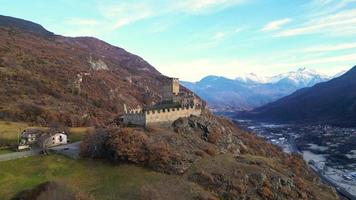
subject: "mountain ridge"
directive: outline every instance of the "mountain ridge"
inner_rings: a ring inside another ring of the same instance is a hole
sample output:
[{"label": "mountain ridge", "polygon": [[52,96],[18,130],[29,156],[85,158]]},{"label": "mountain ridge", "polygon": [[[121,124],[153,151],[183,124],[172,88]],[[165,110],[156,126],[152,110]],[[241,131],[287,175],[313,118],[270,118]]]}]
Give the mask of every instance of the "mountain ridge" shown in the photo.
[{"label": "mountain ridge", "polygon": [[314,123],[329,124],[341,126],[354,126],[356,123],[356,95],[352,92],[356,90],[356,65],[347,72],[339,77],[332,79],[329,81],[317,84],[312,87],[299,90],[279,100],[255,109],[246,115],[253,118],[264,120],[283,122]]},{"label": "mountain ridge", "polygon": [[4,26],[8,27],[17,28],[36,34],[47,37],[55,36],[55,34],[47,30],[42,26],[39,24],[29,21],[13,17],[9,16],[0,15],[0,26]]},{"label": "mountain ridge", "polygon": [[309,70],[305,68],[299,68],[298,70],[270,77],[260,77],[257,75],[253,74],[249,77],[238,77],[234,79],[231,79],[219,76],[214,76],[212,75],[205,77],[200,81],[192,83],[190,82],[182,82],[182,84],[199,95],[200,96],[207,101],[211,109],[218,112],[231,111],[251,110],[252,109],[274,101],[285,96],[290,94],[299,89],[312,86],[317,83],[325,81],[330,78],[312,70]]},{"label": "mountain ridge", "polygon": [[11,17],[0,16],[0,81],[2,85],[0,95],[2,99],[0,103],[0,119],[25,121],[40,124],[61,123],[71,126],[76,126],[103,123],[108,119],[113,119],[123,112],[123,105],[126,101],[130,107],[145,104],[152,104],[160,99],[160,85],[165,77],[152,66],[140,57],[98,39],[90,37],[66,37],[53,34],[37,24],[24,20]]}]

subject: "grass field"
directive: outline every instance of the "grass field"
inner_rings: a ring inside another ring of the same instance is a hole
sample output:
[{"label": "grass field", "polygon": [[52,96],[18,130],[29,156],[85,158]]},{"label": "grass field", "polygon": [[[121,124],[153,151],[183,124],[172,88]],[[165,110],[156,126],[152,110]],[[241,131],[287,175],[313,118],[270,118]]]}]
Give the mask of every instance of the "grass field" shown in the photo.
[{"label": "grass field", "polygon": [[74,128],[69,128],[69,138],[71,142],[74,142],[82,140],[82,139],[88,132],[89,131],[94,128],[88,127],[72,127]]},{"label": "grass field", "polygon": [[0,155],[3,154],[5,154],[15,152],[13,150],[9,149],[5,148],[7,149],[0,149]]},{"label": "grass field", "polygon": [[19,122],[14,122],[0,121],[0,146],[2,146],[16,144],[18,139],[18,134],[22,131],[29,126],[28,124]]},{"label": "grass field", "polygon": [[195,191],[191,189],[191,183],[185,182],[179,177],[158,173],[131,165],[124,165],[114,166],[100,161],[78,160],[73,160],[61,155],[52,154],[48,156],[38,156],[3,162],[0,163],[0,196],[2,200],[11,199],[14,195],[23,190],[32,188],[39,184],[50,180],[64,183],[76,192],[80,192],[97,199],[109,200],[114,199],[140,199],[140,188],[146,185],[150,187],[156,184],[161,185],[169,190],[168,182],[175,187],[179,188],[179,183],[182,188],[178,195],[185,195],[183,199],[191,197]]}]

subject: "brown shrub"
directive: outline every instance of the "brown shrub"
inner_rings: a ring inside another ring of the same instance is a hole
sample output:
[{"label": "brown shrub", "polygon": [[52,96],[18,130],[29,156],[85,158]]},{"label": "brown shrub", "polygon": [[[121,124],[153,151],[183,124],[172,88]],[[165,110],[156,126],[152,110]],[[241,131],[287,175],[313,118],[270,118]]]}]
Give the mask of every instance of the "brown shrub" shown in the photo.
[{"label": "brown shrub", "polygon": [[114,155],[114,160],[119,161],[131,162],[136,163],[142,163],[146,162],[148,157],[147,155],[148,151],[147,146],[148,140],[148,136],[144,133],[140,131],[134,130],[130,128],[125,128],[121,129],[110,130],[110,139],[107,144],[109,148],[113,151]]},{"label": "brown shrub", "polygon": [[171,153],[167,145],[168,144],[160,143],[154,143],[156,144],[152,144],[147,148],[149,149],[149,153],[148,164],[157,168],[164,168],[168,163],[171,159],[172,154]]},{"label": "brown shrub", "polygon": [[90,131],[84,138],[81,143],[80,148],[80,156],[84,157],[97,158],[102,158],[108,156],[108,152],[105,145],[108,139],[108,133],[102,129],[98,129],[96,130]]},{"label": "brown shrub", "polygon": [[219,142],[221,135],[221,134],[215,131],[210,133],[209,134],[207,140],[208,138],[208,142],[215,144],[217,144]]},{"label": "brown shrub", "polygon": [[205,157],[206,153],[204,151],[200,150],[196,150],[195,152],[194,150],[194,154],[200,157]]},{"label": "brown shrub", "polygon": [[264,185],[263,187],[258,190],[258,194],[265,199],[270,200],[274,199],[274,197],[273,193],[268,186]]},{"label": "brown shrub", "polygon": [[294,177],[293,179],[294,183],[301,191],[305,191],[307,188],[307,183],[305,183],[302,179],[298,177]]},{"label": "brown shrub", "polygon": [[215,148],[211,146],[208,146],[204,148],[204,153],[205,151],[208,155],[212,156],[214,156],[218,153],[217,152],[216,148]]}]

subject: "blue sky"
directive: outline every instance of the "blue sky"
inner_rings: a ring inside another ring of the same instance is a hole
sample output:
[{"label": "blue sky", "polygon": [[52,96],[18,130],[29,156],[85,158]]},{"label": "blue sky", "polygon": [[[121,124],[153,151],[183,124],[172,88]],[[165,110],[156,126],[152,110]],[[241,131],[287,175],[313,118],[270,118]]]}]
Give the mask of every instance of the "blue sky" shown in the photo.
[{"label": "blue sky", "polygon": [[313,69],[325,74],[332,75],[356,65],[356,0],[203,0],[63,0],[0,0],[0,14],[26,19],[40,24],[52,32],[67,36],[94,36],[112,44],[123,48],[142,57],[164,74],[191,81],[196,81],[207,75],[213,74],[233,78],[251,72],[266,76],[282,73],[302,67]]}]

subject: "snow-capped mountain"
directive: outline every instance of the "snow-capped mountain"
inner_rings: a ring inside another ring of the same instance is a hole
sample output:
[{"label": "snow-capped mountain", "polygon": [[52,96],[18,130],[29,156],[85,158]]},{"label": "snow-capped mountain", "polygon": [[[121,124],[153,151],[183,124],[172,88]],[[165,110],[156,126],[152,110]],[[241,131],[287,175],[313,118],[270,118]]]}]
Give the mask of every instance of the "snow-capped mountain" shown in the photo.
[{"label": "snow-capped mountain", "polygon": [[196,93],[201,97],[206,100],[211,108],[216,111],[234,111],[247,110],[255,108],[271,102],[288,95],[299,89],[306,87],[310,87],[321,82],[327,81],[332,78],[315,71],[304,68],[299,68],[297,70],[269,77],[262,76],[252,73],[238,77],[234,79],[230,79],[218,76],[208,76],[199,81],[194,83],[188,82],[182,82],[183,85]]},{"label": "snow-capped mountain", "polygon": [[272,77],[271,77],[270,81],[271,83],[284,82],[288,82],[293,84],[298,87],[309,87],[314,85],[317,83],[326,81],[332,78],[312,70],[304,68],[300,68],[297,70],[282,74]]},{"label": "snow-capped mountain", "polygon": [[270,79],[269,77],[260,76],[254,73],[250,73],[242,76],[237,77],[235,80],[236,80],[248,83],[267,83],[271,80]]},{"label": "snow-capped mountain", "polygon": [[319,73],[314,70],[309,69],[305,68],[299,68],[298,70],[273,76],[267,77],[257,75],[253,73],[237,77],[236,80],[242,81],[246,83],[258,83],[262,84],[271,83],[276,83],[281,81],[284,82],[288,82],[295,85],[296,86],[303,86],[305,87],[316,84],[316,83],[328,80],[331,78],[326,75]]}]

